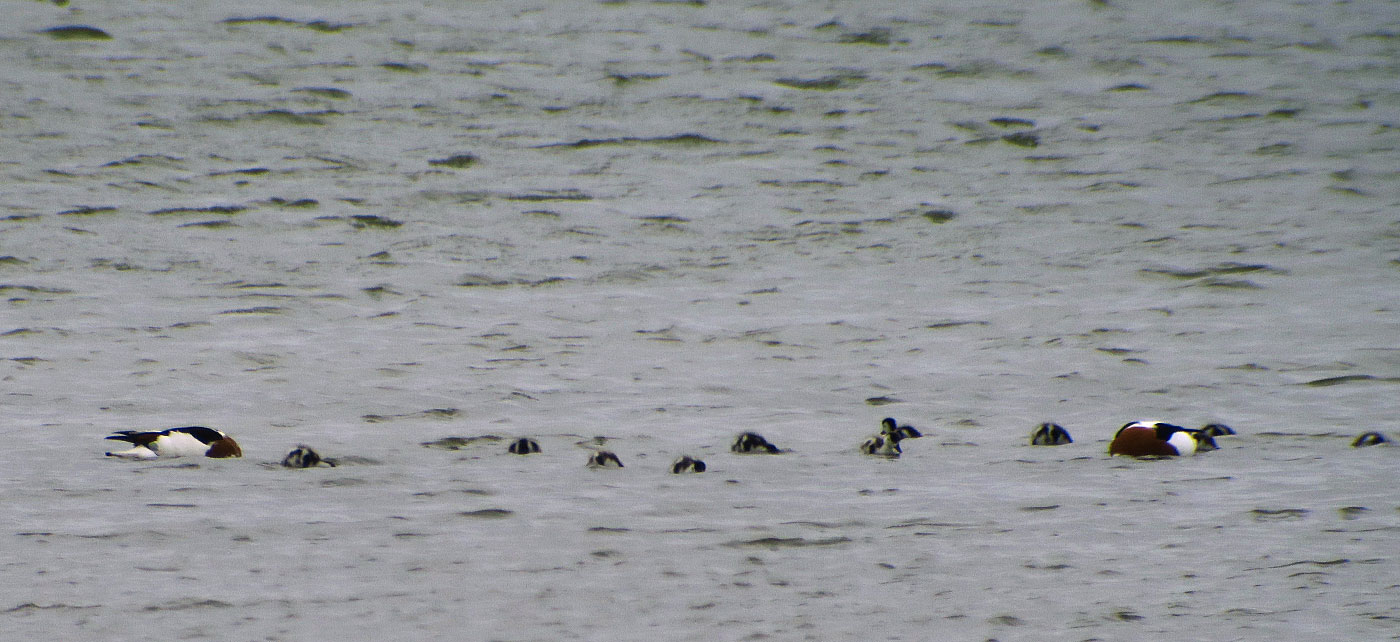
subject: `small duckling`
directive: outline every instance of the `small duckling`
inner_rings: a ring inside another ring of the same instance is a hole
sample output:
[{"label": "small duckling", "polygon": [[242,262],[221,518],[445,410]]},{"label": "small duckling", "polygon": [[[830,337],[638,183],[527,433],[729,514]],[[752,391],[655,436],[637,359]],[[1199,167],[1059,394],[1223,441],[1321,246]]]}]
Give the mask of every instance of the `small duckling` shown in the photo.
[{"label": "small duckling", "polygon": [[1073,441],[1067,430],[1056,423],[1048,422],[1039,425],[1033,432],[1031,436],[1031,445],[1046,446],[1055,446],[1069,444]]},{"label": "small duckling", "polygon": [[1356,438],[1352,443],[1352,447],[1357,448],[1386,444],[1389,441],[1382,433],[1373,431],[1364,433]]},{"label": "small duckling", "polygon": [[694,473],[701,473],[706,471],[706,464],[701,460],[693,458],[689,456],[682,456],[674,461],[671,467],[671,474]]},{"label": "small duckling", "polygon": [[898,433],[888,434],[881,433],[868,438],[860,447],[862,453],[869,455],[881,456],[891,458],[897,458],[902,454],[902,450],[898,443],[899,442]]},{"label": "small duckling", "polygon": [[910,425],[906,424],[899,424],[894,418],[888,417],[881,421],[882,428],[881,432],[885,434],[897,434],[900,439],[919,438],[923,436],[922,433]]},{"label": "small duckling", "polygon": [[1236,435],[1236,431],[1227,425],[1220,423],[1211,423],[1202,427],[1200,431],[1212,437]]},{"label": "small duckling", "polygon": [[907,425],[900,426],[894,418],[887,417],[881,421],[881,432],[867,439],[861,446],[861,453],[892,458],[898,458],[902,453],[902,449],[898,443],[904,439],[922,437],[921,433],[912,427]]},{"label": "small duckling", "polygon": [[300,444],[285,456],[281,464],[282,466],[290,468],[308,468],[320,466],[335,467],[336,465],[335,461],[324,459],[317,453],[307,445]]},{"label": "small duckling", "polygon": [[586,465],[590,468],[622,468],[623,465],[615,454],[609,451],[602,450],[598,450],[591,455]]},{"label": "small duckling", "polygon": [[757,453],[764,454],[777,454],[781,452],[779,448],[769,442],[759,434],[752,432],[744,432],[736,437],[731,447],[731,451],[736,453],[751,454]]},{"label": "small duckling", "polygon": [[511,443],[508,448],[509,453],[521,455],[540,453],[541,449],[538,443],[534,439],[522,437]]}]

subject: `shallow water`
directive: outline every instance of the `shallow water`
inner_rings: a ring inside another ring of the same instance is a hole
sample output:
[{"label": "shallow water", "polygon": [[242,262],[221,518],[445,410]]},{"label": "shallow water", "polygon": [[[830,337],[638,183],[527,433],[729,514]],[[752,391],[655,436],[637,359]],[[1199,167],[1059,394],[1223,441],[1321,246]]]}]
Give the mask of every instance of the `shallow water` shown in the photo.
[{"label": "shallow water", "polygon": [[[1160,3],[1146,10],[1106,3],[699,3],[647,2],[278,4],[255,1],[231,8],[215,3],[17,4],[2,33],[0,253],[5,522],[0,628],[22,637],[298,639],[392,634],[477,639],[1134,639],[1397,638],[1395,447],[1349,448],[1366,429],[1397,435],[1394,414],[1400,359],[1396,59],[1400,13],[1389,3]],[[240,439],[245,460],[125,462],[102,458],[111,430],[213,424]],[[1107,459],[1106,441],[1118,426],[1137,417],[1235,426],[1219,451],[1173,462]],[[896,462],[858,456],[854,448],[890,414],[925,431]],[[535,435],[545,452],[522,459],[490,439],[456,451],[421,446],[446,436]],[[299,442],[348,461],[343,467],[292,471],[269,466]],[[791,452],[775,457],[730,455],[727,440],[755,428]],[[1077,443],[1052,449],[1025,446],[1030,429],[1045,419],[1065,424]],[[624,460],[623,470],[585,470],[583,447],[598,435]],[[681,453],[704,457],[709,473],[671,477],[664,469]],[[45,28],[89,24],[112,38],[57,38]]]}]

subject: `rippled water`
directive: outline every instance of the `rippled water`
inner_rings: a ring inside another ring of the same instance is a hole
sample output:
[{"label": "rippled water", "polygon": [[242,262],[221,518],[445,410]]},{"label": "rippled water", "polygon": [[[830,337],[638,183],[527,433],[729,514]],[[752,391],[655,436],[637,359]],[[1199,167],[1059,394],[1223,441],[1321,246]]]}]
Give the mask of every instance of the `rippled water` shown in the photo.
[{"label": "rippled water", "polygon": [[[832,2],[254,3],[15,3],[1,33],[0,359],[5,436],[0,629],[22,637],[146,638],[759,639],[1396,639],[1397,449],[1348,447],[1363,430],[1397,431],[1400,101],[1395,84],[1400,15],[1393,3],[926,3]],[[111,430],[213,425],[238,437],[245,460],[132,463],[103,458]],[[1108,459],[1104,447],[1117,426],[1138,417],[1235,426],[1219,451],[1173,462]],[[854,448],[890,414],[925,431],[896,462],[858,456]],[[790,451],[777,457],[730,455],[726,442],[752,428]],[[302,442],[345,465],[297,472],[271,465]],[[455,450],[423,446],[446,437],[537,437],[543,454],[508,456],[503,439],[476,439]],[[1056,449],[1025,446],[1030,429],[1045,419],[1065,424],[1077,442]],[[597,437],[624,461],[621,471],[583,468]],[[709,473],[671,477],[665,469],[681,453],[705,458]]]}]

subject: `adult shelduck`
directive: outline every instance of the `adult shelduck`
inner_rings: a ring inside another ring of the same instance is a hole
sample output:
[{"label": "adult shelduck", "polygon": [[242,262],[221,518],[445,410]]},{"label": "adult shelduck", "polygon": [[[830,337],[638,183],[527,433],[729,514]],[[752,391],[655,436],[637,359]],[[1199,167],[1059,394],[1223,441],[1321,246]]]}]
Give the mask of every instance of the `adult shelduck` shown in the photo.
[{"label": "adult shelduck", "polygon": [[869,438],[863,442],[860,449],[865,454],[894,458],[899,457],[902,453],[899,442],[905,439],[916,438],[923,436],[918,430],[909,425],[899,425],[894,418],[884,418],[881,423],[881,432]]},{"label": "adult shelduck", "polygon": [[588,468],[622,468],[623,465],[618,457],[614,453],[604,450],[598,450],[591,455],[586,465]]},{"label": "adult shelduck", "polygon": [[530,438],[519,438],[510,444],[508,448],[509,453],[522,455],[540,453],[541,449],[537,441]]},{"label": "adult shelduck", "polygon": [[281,465],[290,468],[309,468],[321,466],[336,467],[336,461],[329,459],[324,459],[315,451],[307,445],[300,444],[285,456]]},{"label": "adult shelduck", "polygon": [[200,426],[189,426],[157,431],[120,431],[105,438],[132,443],[133,447],[125,451],[107,452],[107,456],[138,459],[148,459],[160,457],[203,456],[214,458],[225,458],[242,457],[241,448],[233,438],[218,430]]},{"label": "adult shelduck", "polygon": [[695,473],[705,472],[706,468],[706,464],[701,460],[687,456],[681,456],[672,463],[671,470],[672,474]]},{"label": "adult shelduck", "polygon": [[1215,450],[1217,446],[1211,436],[1200,430],[1188,429],[1180,426],[1158,421],[1137,421],[1126,424],[1118,430],[1109,447],[1110,455],[1145,456],[1167,456],[1192,455],[1199,451]]},{"label": "adult shelduck", "polygon": [[736,453],[751,454],[757,453],[764,454],[777,454],[781,452],[779,448],[766,440],[763,436],[753,432],[744,432],[736,437],[731,446],[731,451]]},{"label": "adult shelduck", "polygon": [[1040,424],[1033,432],[1030,441],[1031,445],[1052,446],[1064,445],[1072,443],[1072,439],[1068,431],[1061,426],[1055,423],[1048,422]]}]

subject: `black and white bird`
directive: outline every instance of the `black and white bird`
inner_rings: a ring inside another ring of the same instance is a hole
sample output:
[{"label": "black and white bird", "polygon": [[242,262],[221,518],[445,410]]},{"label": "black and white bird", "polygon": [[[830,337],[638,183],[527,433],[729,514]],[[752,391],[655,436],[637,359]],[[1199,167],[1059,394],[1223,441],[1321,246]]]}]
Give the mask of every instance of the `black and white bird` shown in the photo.
[{"label": "black and white bird", "polygon": [[1220,423],[1211,423],[1202,427],[1200,431],[1212,437],[1237,435],[1236,431],[1227,425]]},{"label": "black and white bird", "polygon": [[156,431],[119,431],[105,439],[122,441],[132,444],[132,448],[123,451],[107,452],[108,456],[136,459],[149,459],[161,457],[203,456],[213,458],[234,458],[243,456],[241,449],[235,440],[221,431],[201,426],[189,426]]},{"label": "black and white bird", "polygon": [[753,432],[744,432],[736,437],[731,446],[731,451],[735,453],[748,454],[777,454],[781,452],[779,448],[766,440],[763,436]]},{"label": "black and white bird", "polygon": [[672,463],[671,468],[671,473],[675,474],[692,473],[700,473],[706,471],[706,464],[701,460],[693,458],[689,456],[681,456]]},{"label": "black and white bird", "polygon": [[900,424],[893,418],[887,417],[881,421],[882,428],[882,432],[889,432],[900,435],[900,439],[918,438],[923,436],[921,432],[907,424]]},{"label": "black and white bird", "polygon": [[1031,445],[1048,446],[1053,446],[1064,445],[1072,443],[1073,441],[1068,431],[1060,425],[1050,422],[1040,424],[1033,432],[1030,441]]},{"label": "black and white bird", "polygon": [[507,449],[509,453],[521,455],[540,453],[541,449],[537,441],[533,439],[522,437],[512,442]]},{"label": "black and white bird", "polygon": [[885,434],[882,433],[872,436],[862,443],[861,450],[864,454],[893,458],[897,458],[902,454],[902,450],[898,443],[899,439],[895,435]]},{"label": "black and white bird", "polygon": [[922,433],[911,426],[901,425],[893,418],[886,417],[881,423],[881,432],[867,439],[861,446],[861,451],[866,454],[894,458],[899,457],[902,453],[899,442],[905,439],[922,437]]},{"label": "black and white bird", "polygon": [[321,466],[332,467],[336,466],[335,460],[324,459],[315,451],[307,445],[300,444],[283,458],[281,465],[290,468],[309,468]]},{"label": "black and white bird", "polygon": [[590,468],[622,468],[623,465],[618,457],[614,453],[604,450],[598,450],[591,454],[586,466]]}]

